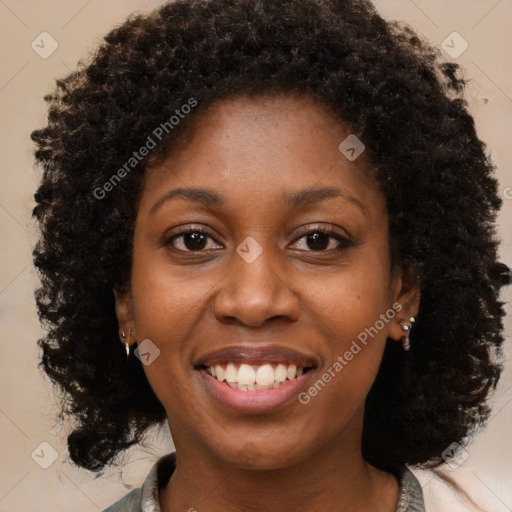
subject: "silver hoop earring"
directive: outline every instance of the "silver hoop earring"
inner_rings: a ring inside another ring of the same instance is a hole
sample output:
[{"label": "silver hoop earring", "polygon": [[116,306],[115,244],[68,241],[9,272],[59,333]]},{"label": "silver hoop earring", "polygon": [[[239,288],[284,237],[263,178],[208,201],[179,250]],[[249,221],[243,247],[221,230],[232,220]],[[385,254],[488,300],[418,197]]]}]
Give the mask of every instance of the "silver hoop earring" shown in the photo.
[{"label": "silver hoop earring", "polygon": [[[124,341],[127,357],[128,358],[130,354],[130,346],[128,341]],[[123,329],[120,330],[120,335],[123,340],[126,340],[127,336],[125,330]],[[129,336],[131,336],[132,330],[132,328],[129,328],[128,335]]]},{"label": "silver hoop earring", "polygon": [[402,330],[403,330],[405,334],[403,338],[402,337],[402,342],[404,351],[409,351],[410,349],[410,333],[412,326],[415,322],[415,318],[410,316],[409,321],[411,322],[411,326],[406,324],[402,326]]}]

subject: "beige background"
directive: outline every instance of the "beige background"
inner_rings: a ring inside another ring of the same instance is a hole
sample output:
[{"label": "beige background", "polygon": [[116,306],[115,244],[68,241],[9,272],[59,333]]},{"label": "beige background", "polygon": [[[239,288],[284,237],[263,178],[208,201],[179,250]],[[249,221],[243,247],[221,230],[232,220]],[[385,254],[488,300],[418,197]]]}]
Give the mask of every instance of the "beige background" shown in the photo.
[{"label": "beige background", "polygon": [[[97,481],[90,472],[74,468],[67,459],[65,439],[67,428],[56,425],[57,404],[46,378],[36,367],[38,360],[37,338],[41,335],[32,294],[37,282],[31,260],[31,250],[36,236],[30,218],[33,194],[39,178],[39,170],[33,170],[32,145],[28,134],[45,123],[45,105],[41,97],[53,88],[54,79],[66,75],[109,28],[119,23],[131,12],[151,9],[163,2],[153,0],[116,0],[108,2],[96,0],[0,0],[0,36],[1,54],[0,77],[1,144],[0,233],[2,242],[0,277],[0,318],[2,339],[0,393],[0,512],[76,511],[80,512],[101,510],[126,493],[130,487],[138,487],[155,459],[173,448],[167,429],[149,436],[150,450],[136,448],[127,453],[123,475],[113,470]],[[381,0],[376,4],[384,17],[407,21],[422,34],[438,46],[455,30],[470,44],[457,60],[474,80],[468,96],[480,137],[485,140],[497,167],[504,203],[499,222],[503,260],[512,263],[512,177],[511,173],[512,63],[512,0]],[[469,457],[451,473],[490,512],[512,511],[512,427],[512,370],[508,364],[493,400],[494,410],[491,421],[469,446]],[[424,486],[428,512],[472,510],[427,473],[415,471]],[[58,49],[46,59],[41,58],[30,45],[43,32],[48,32],[58,43]],[[507,355],[511,355],[510,338],[512,330],[509,303],[506,327],[508,338]],[[48,461],[53,449],[58,457],[46,470],[35,462]],[[510,288],[503,294],[508,302],[512,299]],[[462,47],[454,40],[454,51]]]}]

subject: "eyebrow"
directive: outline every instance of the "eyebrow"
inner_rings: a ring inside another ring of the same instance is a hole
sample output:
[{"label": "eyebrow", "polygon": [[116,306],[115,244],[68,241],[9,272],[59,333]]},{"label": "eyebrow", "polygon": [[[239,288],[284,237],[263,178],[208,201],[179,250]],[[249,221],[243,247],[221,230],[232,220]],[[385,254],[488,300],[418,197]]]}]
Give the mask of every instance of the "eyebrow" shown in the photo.
[{"label": "eyebrow", "polygon": [[[337,198],[341,198],[356,205],[365,212],[365,208],[359,200],[337,188],[331,187],[325,187],[321,188],[308,188],[282,193],[281,198],[287,206],[295,208],[319,202],[328,199]],[[190,187],[181,187],[168,192],[157,201],[150,209],[149,215],[154,214],[157,209],[165,203],[176,198],[185,198],[191,201],[210,207],[215,207],[224,206],[226,203],[225,199],[213,189]]]}]

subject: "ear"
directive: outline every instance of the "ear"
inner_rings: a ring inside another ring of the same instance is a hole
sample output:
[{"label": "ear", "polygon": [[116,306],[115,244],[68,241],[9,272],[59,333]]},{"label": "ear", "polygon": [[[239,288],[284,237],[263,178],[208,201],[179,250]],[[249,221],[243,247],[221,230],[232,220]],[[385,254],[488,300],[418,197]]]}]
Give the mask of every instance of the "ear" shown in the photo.
[{"label": "ear", "polygon": [[390,323],[389,337],[397,341],[404,337],[404,332],[402,328],[404,323],[411,325],[409,319],[418,315],[421,296],[420,288],[406,272],[401,269],[397,269],[393,277],[391,287],[392,292],[393,308],[397,313]]},{"label": "ear", "polygon": [[133,310],[133,303],[129,290],[125,291],[121,291],[114,287],[113,291],[115,298],[115,311],[119,328],[119,337],[122,344],[128,343],[132,345],[136,339]]}]

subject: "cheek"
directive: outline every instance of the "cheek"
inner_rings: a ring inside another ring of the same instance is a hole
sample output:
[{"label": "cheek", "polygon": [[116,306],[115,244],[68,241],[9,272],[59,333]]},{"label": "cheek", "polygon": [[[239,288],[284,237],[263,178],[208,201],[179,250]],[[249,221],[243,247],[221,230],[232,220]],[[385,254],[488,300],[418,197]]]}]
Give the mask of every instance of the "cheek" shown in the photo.
[{"label": "cheek", "polygon": [[321,287],[322,292],[316,295],[314,304],[310,303],[314,315],[312,321],[323,330],[328,341],[324,355],[324,364],[315,380],[317,385],[306,391],[309,396],[303,399],[314,401],[316,395],[325,394],[326,402],[338,403],[342,400],[346,411],[354,410],[357,405],[363,402],[378,372],[389,330],[390,322],[395,317],[395,311],[389,303],[387,266],[376,261],[374,265],[366,265],[340,272],[330,279],[326,279]]},{"label": "cheek", "polygon": [[[320,291],[314,296],[310,296],[309,301],[315,300],[315,312],[321,319],[320,325],[324,324],[329,327],[331,334],[330,339],[334,338],[337,342],[333,346],[350,344],[351,340],[356,340],[360,334],[376,324],[382,314],[386,313],[390,307],[389,298],[389,277],[385,263],[369,260],[363,264],[348,267],[324,279],[321,286],[314,286]],[[380,321],[378,325],[381,337],[387,338],[389,322],[382,326]]]},{"label": "cheek", "polygon": [[171,343],[182,338],[180,334],[203,313],[200,309],[202,301],[221,276],[214,267],[195,271],[191,266],[183,266],[171,265],[164,248],[150,247],[148,243],[141,240],[136,236],[134,242],[134,251],[132,267],[132,291],[134,304],[135,324],[137,336],[152,339],[159,342]]},{"label": "cheek", "polygon": [[138,341],[148,339],[158,348],[158,355],[150,365],[142,365],[148,382],[165,409],[183,418],[194,417],[194,400],[189,400],[190,390],[188,386],[190,357],[190,347],[186,342],[197,323],[197,318],[202,314],[199,308],[200,300],[207,292],[208,288],[196,282],[192,283],[171,277],[163,272],[158,272],[158,267],[147,267],[147,271],[138,275],[135,269],[132,283],[135,318],[135,329]]},{"label": "cheek", "polygon": [[207,280],[204,273],[202,278],[191,278],[190,273],[171,271],[168,261],[148,250],[135,249],[132,270],[132,289],[134,312],[134,322],[138,343],[148,338],[160,351],[158,357],[149,365],[144,365],[144,370],[155,392],[160,395],[159,389],[170,387],[184,381],[187,364],[190,360],[189,348],[186,342],[194,328],[198,324],[198,320],[204,313],[201,304],[213,284],[211,274]]}]

